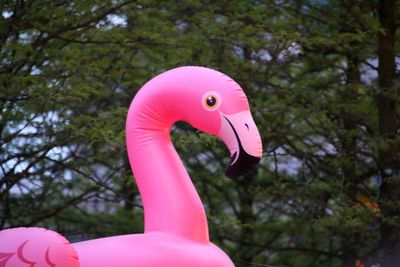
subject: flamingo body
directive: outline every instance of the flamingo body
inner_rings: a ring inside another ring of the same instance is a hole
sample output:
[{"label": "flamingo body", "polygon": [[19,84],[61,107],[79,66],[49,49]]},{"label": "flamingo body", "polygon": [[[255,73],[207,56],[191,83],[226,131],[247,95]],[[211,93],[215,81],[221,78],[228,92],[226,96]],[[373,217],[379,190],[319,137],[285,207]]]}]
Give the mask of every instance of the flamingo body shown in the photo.
[{"label": "flamingo body", "polygon": [[[174,267],[179,266],[202,267],[208,266],[217,267],[232,267],[234,265],[226,254],[219,248],[210,242],[206,243],[201,243],[160,232],[153,232],[155,233],[137,234],[97,239],[94,244],[90,241],[81,242],[73,244],[79,255],[81,266],[89,266],[104,267],[115,266],[117,256],[120,267]],[[96,253],[100,259],[93,264],[94,260],[92,250],[93,244],[96,248]]]},{"label": "flamingo body", "polygon": [[[201,131],[217,136],[225,142],[231,152],[231,161],[225,172],[227,176],[232,178],[242,175],[246,169],[259,162],[262,154],[261,140],[256,126],[252,118],[246,96],[240,86],[228,76],[212,69],[200,67],[181,67],[163,73],[146,83],[136,95],[129,108],[126,123],[126,136],[128,156],[142,200],[144,208],[145,225],[144,234],[117,236],[86,241],[70,245],[64,242],[66,255],[72,254],[76,264],[78,254],[80,267],[170,267],[233,267],[233,263],[223,251],[210,242],[206,214],[201,201],[185,168],[170,139],[170,132],[176,121],[185,121]],[[44,265],[49,254],[47,250],[56,241],[47,239],[41,239],[38,235],[35,242],[42,242],[43,249],[37,250],[30,248],[34,252],[25,251],[36,257],[41,257]],[[7,244],[0,239],[0,263],[11,261],[10,254],[1,254],[18,252],[18,246],[7,250]],[[66,264],[47,260],[50,267],[79,266]],[[5,267],[18,266],[30,266],[41,267],[25,260],[24,265],[8,265],[4,263]],[[8,235],[8,239],[13,241],[18,239],[17,236]]]},{"label": "flamingo body", "polygon": [[80,267],[77,252],[64,237],[53,231],[41,228],[16,228],[4,230],[0,232],[0,267]]}]

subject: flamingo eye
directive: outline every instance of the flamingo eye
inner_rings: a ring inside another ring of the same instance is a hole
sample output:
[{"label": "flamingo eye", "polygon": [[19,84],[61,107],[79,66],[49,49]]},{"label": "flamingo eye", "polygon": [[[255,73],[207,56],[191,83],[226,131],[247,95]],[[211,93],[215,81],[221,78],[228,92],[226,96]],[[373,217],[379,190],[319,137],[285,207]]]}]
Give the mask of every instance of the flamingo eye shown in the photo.
[{"label": "flamingo eye", "polygon": [[221,103],[221,99],[220,95],[216,92],[212,91],[213,92],[207,92],[207,93],[203,95],[202,102],[203,107],[207,110],[209,111],[213,111],[217,109],[220,105]]},{"label": "flamingo eye", "polygon": [[213,96],[208,96],[206,101],[206,105],[209,107],[212,107],[217,104],[217,99]]}]

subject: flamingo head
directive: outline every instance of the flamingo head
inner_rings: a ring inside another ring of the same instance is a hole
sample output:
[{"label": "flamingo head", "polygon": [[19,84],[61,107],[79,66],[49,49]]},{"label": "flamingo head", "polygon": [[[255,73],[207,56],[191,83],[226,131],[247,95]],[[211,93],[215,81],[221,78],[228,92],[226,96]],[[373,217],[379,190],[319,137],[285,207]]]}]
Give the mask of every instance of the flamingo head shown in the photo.
[{"label": "flamingo head", "polygon": [[200,67],[181,67],[167,72],[175,82],[173,88],[169,92],[170,105],[179,116],[176,120],[182,120],[187,122],[195,128],[210,134],[218,136],[227,146],[230,150],[231,158],[230,162],[225,171],[225,175],[230,178],[235,178],[244,174],[252,167],[258,163],[262,156],[262,145],[260,135],[255,123],[250,112],[249,104],[247,98],[242,89],[234,80],[224,74],[211,69]]}]

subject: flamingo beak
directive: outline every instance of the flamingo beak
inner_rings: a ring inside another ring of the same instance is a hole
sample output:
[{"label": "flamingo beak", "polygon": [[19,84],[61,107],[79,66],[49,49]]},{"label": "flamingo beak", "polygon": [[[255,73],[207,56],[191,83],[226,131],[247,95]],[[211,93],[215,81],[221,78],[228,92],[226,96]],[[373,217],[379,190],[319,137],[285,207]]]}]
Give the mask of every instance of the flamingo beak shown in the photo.
[{"label": "flamingo beak", "polygon": [[231,160],[228,166],[225,170],[225,175],[229,178],[236,178],[245,174],[250,169],[260,162],[262,155],[262,144],[260,135],[252,117],[250,111],[243,111],[238,113],[230,115],[221,114],[222,116],[222,121],[221,128],[217,136],[221,138],[230,150]]}]

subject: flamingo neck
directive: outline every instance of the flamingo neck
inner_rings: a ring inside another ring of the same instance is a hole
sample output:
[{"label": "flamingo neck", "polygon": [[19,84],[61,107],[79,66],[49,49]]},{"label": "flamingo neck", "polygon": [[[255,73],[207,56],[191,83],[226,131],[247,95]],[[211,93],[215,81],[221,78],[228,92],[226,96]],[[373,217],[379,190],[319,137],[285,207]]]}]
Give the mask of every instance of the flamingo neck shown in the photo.
[{"label": "flamingo neck", "polygon": [[145,224],[145,233],[157,231],[165,232],[196,241],[209,242],[207,219],[203,205],[185,168],[170,140],[170,129],[177,118],[165,113],[158,97],[147,97],[138,93],[129,109],[126,128],[127,148],[130,162],[141,196],[144,208]]}]

